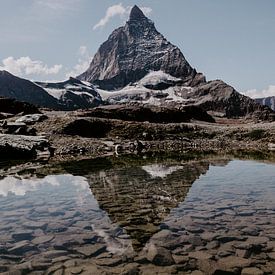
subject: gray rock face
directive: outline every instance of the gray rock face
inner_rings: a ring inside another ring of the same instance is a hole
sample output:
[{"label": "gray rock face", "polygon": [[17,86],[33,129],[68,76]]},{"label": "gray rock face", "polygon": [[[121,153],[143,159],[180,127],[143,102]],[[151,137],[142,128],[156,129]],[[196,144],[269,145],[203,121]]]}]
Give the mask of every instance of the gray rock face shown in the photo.
[{"label": "gray rock face", "polygon": [[196,76],[196,70],[191,67],[179,49],[166,40],[163,35],[158,32],[155,27],[153,22],[147,18],[137,6],[134,6],[131,12],[129,20],[126,25],[115,30],[110,36],[107,41],[102,44],[91,63],[87,71],[80,75],[78,79],[91,82],[98,84],[103,88],[109,90],[125,86],[131,82],[135,82],[145,76],[150,71],[163,71],[173,76],[182,78],[184,82],[191,82]]},{"label": "gray rock face", "polygon": [[255,101],[262,105],[265,105],[269,107],[273,110],[275,111],[275,96],[271,96],[273,97],[259,98],[255,99]]}]

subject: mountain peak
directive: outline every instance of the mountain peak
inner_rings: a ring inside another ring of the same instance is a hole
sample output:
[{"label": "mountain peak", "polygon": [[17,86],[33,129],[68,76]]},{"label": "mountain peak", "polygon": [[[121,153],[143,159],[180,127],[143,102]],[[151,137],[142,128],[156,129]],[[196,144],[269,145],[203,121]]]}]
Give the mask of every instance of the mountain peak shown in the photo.
[{"label": "mountain peak", "polygon": [[142,11],[137,5],[134,5],[130,13],[130,21],[136,20],[147,19],[147,18]]}]

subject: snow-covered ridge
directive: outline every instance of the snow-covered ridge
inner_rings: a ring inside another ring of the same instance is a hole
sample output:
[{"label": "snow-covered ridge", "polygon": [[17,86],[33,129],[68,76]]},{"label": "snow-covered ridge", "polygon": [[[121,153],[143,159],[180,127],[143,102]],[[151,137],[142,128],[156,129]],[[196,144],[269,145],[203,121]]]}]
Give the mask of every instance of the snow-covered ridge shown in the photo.
[{"label": "snow-covered ridge", "polygon": [[[177,84],[181,82],[181,79],[172,76],[162,71],[152,71],[139,81],[133,84],[128,85],[120,90],[112,91],[108,91],[100,89],[97,89],[97,91],[101,96],[101,98],[111,104],[133,102],[138,102],[153,105],[161,105],[166,102],[186,103],[186,99],[181,96],[182,92],[187,93],[191,92],[193,88],[186,86],[177,86]],[[156,88],[162,86],[167,88],[162,89]]]},{"label": "snow-covered ridge", "polygon": [[74,78],[70,78],[69,80],[62,82],[51,83],[43,82],[37,82],[36,84],[42,88],[50,95],[57,99],[59,103],[69,109],[87,108],[92,107],[98,106],[102,101],[100,94],[96,90],[94,86],[90,83],[78,80]]}]

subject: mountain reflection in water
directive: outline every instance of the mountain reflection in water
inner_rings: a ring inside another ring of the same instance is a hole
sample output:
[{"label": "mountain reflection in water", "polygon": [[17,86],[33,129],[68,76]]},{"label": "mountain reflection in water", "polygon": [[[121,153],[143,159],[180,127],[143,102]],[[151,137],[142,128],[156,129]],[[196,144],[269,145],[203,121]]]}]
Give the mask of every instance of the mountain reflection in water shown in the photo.
[{"label": "mountain reflection in water", "polygon": [[[132,162],[119,159],[92,160],[69,163],[63,166],[38,170],[37,175],[32,170],[14,175],[9,175],[0,180],[0,272],[19,270],[25,273],[33,271],[50,269],[54,266],[65,271],[69,268],[67,262],[72,260],[84,270],[97,274],[112,273],[116,267],[119,275],[127,264],[138,264],[138,270],[148,270],[152,274],[157,274],[157,265],[168,265],[170,269],[162,267],[164,273],[168,274],[178,271],[190,271],[189,267],[199,263],[193,260],[202,257],[213,268],[217,263],[220,269],[224,257],[229,257],[235,263],[235,253],[241,253],[239,247],[252,247],[245,256],[257,259],[262,255],[267,255],[265,260],[268,264],[272,255],[275,219],[274,198],[275,193],[274,184],[275,173],[274,165],[250,161],[229,160],[225,158],[218,159],[153,161],[136,159]],[[157,251],[156,258],[152,257],[152,252]],[[203,267],[195,266],[200,271]],[[231,269],[225,265],[224,270]],[[176,263],[184,260],[184,264]],[[257,249],[253,251],[254,243]],[[224,260],[227,265],[229,260]]]}]

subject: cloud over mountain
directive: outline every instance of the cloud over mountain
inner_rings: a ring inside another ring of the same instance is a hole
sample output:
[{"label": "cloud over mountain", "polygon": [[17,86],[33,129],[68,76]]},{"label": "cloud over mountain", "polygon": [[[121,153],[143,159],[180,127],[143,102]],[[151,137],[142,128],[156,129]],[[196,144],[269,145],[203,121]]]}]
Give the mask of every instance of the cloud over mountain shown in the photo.
[{"label": "cloud over mountain", "polygon": [[[96,30],[96,29],[104,27],[111,19],[117,16],[119,16],[122,18],[129,15],[132,8],[131,6],[126,6],[128,7],[123,6],[122,3],[118,3],[120,4],[113,5],[107,8],[105,15],[96,25],[94,25],[93,29]],[[150,14],[152,11],[153,10],[149,7],[142,7],[140,8],[146,16]]]}]

